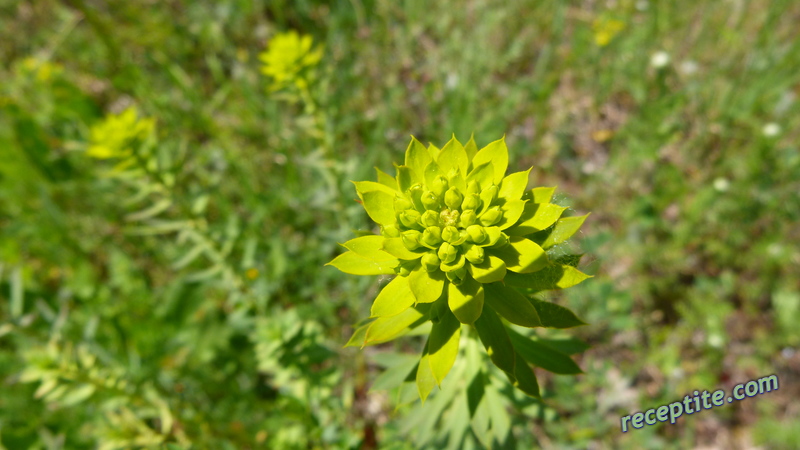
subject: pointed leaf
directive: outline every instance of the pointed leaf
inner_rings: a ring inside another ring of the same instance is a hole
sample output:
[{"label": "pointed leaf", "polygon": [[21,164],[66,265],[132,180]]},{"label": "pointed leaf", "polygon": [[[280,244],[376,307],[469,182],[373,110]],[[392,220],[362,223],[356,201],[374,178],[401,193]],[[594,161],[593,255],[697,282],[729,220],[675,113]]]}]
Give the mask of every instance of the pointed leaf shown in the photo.
[{"label": "pointed leaf", "polygon": [[468,157],[468,161],[470,162],[470,167],[472,166],[471,162],[476,154],[477,154],[478,150],[477,146],[474,140],[474,134],[470,136],[470,140],[466,143],[464,147]]},{"label": "pointed leaf", "polygon": [[380,168],[375,167],[376,172],[377,176],[377,182],[393,190],[397,190],[398,188],[397,182],[395,178],[379,169]]},{"label": "pointed leaf", "polygon": [[370,324],[366,332],[364,345],[372,345],[392,340],[405,332],[410,328],[417,326],[427,320],[427,314],[429,310],[429,305],[425,304],[414,307],[411,307],[396,315],[378,318]]},{"label": "pointed leaf", "polygon": [[372,323],[367,323],[357,328],[353,333],[351,337],[345,345],[344,347],[358,347],[363,348],[365,344],[366,334],[367,330]]},{"label": "pointed leaf", "polygon": [[546,290],[563,289],[576,285],[585,280],[592,277],[581,272],[577,269],[571,266],[565,265],[554,264],[548,266],[541,270],[533,273],[520,274],[518,273],[508,273],[504,281],[507,285],[527,288],[531,289],[535,292]]},{"label": "pointed leaf", "polygon": [[417,369],[416,379],[416,383],[419,395],[423,403],[423,404],[436,384],[436,380],[430,365],[428,351],[429,342],[427,342]]},{"label": "pointed leaf", "polygon": [[429,187],[432,186],[433,181],[436,177],[440,175],[444,175],[441,170],[437,162],[433,161],[427,165],[425,169],[424,176],[425,185]]},{"label": "pointed leaf", "polygon": [[483,308],[484,298],[484,290],[482,285],[470,276],[467,276],[459,286],[452,283],[448,283],[448,304],[451,310],[461,323],[471,324],[480,316]]},{"label": "pointed leaf", "polygon": [[523,357],[517,353],[516,356],[515,375],[516,381],[513,385],[528,395],[533,397],[540,398],[539,386],[535,375],[529,365],[525,361]]},{"label": "pointed leaf", "polygon": [[537,300],[531,299],[532,304],[536,309],[542,322],[542,326],[552,328],[568,328],[587,324],[574,314],[571,310],[551,302]]},{"label": "pointed leaf", "polygon": [[520,218],[524,211],[524,208],[527,200],[510,200],[512,201],[507,201],[500,207],[503,212],[503,215],[501,219],[496,225],[500,230],[504,230],[514,225]]},{"label": "pointed leaf", "polygon": [[494,365],[513,377],[515,364],[515,351],[510,340],[505,327],[500,319],[492,308],[484,308],[483,312],[474,325],[483,344]]},{"label": "pointed leaf", "polygon": [[368,235],[352,239],[342,244],[344,247],[362,257],[375,262],[384,262],[393,261],[397,262],[397,258],[390,254],[382,250],[384,240],[387,239],[382,236],[376,235]]},{"label": "pointed leaf", "polygon": [[387,253],[399,259],[408,260],[415,260],[421,258],[427,250],[425,247],[414,251],[408,250],[406,246],[402,243],[402,238],[397,238],[387,238],[384,240],[382,250]]},{"label": "pointed leaf", "polygon": [[369,260],[358,255],[355,252],[349,251],[338,256],[325,265],[331,265],[343,272],[355,275],[382,275],[395,273],[394,268],[398,265],[398,260],[382,261],[377,262]]},{"label": "pointed leaf", "polygon": [[589,214],[583,216],[579,216],[563,218],[559,219],[542,244],[542,248],[546,249],[566,241],[577,232],[582,225]]},{"label": "pointed leaf", "polygon": [[510,236],[508,245],[495,249],[491,250],[492,254],[502,259],[505,263],[508,270],[519,273],[528,273],[540,270],[547,266],[548,262],[547,255],[539,245],[528,239],[518,236]]},{"label": "pointed leaf", "polygon": [[537,310],[528,299],[515,290],[500,283],[485,284],[485,298],[487,305],[510,322],[517,325],[530,328],[543,326]]},{"label": "pointed leaf", "polygon": [[528,200],[533,203],[550,203],[554,192],[557,187],[537,187],[525,192],[522,198]]},{"label": "pointed leaf", "polygon": [[415,302],[415,297],[410,288],[409,277],[397,276],[382,289],[376,298],[371,308],[371,318],[380,317],[389,317],[400,313],[412,306]]},{"label": "pointed leaf", "polygon": [[401,192],[405,192],[413,185],[421,179],[417,173],[408,166],[402,165],[396,167],[397,175],[397,184]]},{"label": "pointed leaf", "polygon": [[418,182],[422,182],[423,175],[427,166],[432,160],[428,150],[424,146],[422,143],[412,136],[412,139],[405,153],[405,166],[410,167],[413,173],[419,178]]},{"label": "pointed leaf", "polygon": [[416,299],[417,303],[431,303],[440,298],[443,292],[445,283],[445,277],[444,273],[438,270],[434,272],[428,272],[420,265],[407,277],[411,291]]},{"label": "pointed leaf", "polygon": [[371,392],[383,390],[390,390],[402,385],[411,373],[412,369],[416,374],[417,366],[419,360],[416,356],[412,355],[397,353],[392,353],[391,356],[393,361],[389,367],[376,377],[369,390]]},{"label": "pointed leaf", "polygon": [[523,236],[543,230],[554,224],[558,219],[566,208],[550,203],[526,203],[522,213],[516,225],[506,230],[506,233],[510,235]]},{"label": "pointed leaf", "polygon": [[397,190],[380,183],[371,181],[358,181],[353,183],[359,196],[366,192],[376,191],[383,192],[390,195],[393,200],[394,196],[399,192]]},{"label": "pointed leaf", "polygon": [[500,185],[498,196],[510,200],[515,200],[520,199],[524,193],[528,183],[531,168],[526,171],[517,172],[504,177]]},{"label": "pointed leaf", "polygon": [[493,163],[489,161],[477,166],[476,166],[468,173],[466,181],[467,185],[472,181],[476,181],[476,182],[481,190],[493,184],[493,178],[495,170]]},{"label": "pointed leaf", "polygon": [[458,169],[465,173],[467,171],[469,162],[467,154],[462,144],[453,136],[449,142],[444,146],[438,156],[437,161],[442,173],[446,176],[454,169]]},{"label": "pointed leaf", "polygon": [[477,281],[484,284],[489,283],[493,283],[502,280],[506,274],[506,265],[501,259],[493,255],[487,254],[482,263],[476,264],[468,263],[467,265],[471,275]]},{"label": "pointed leaf", "polygon": [[508,166],[508,151],[504,138],[493,142],[477,152],[472,161],[473,167],[478,167],[487,162],[492,162],[494,171],[492,181],[496,184],[500,184],[504,176]]},{"label": "pointed leaf", "polygon": [[381,225],[387,225],[394,224],[396,220],[393,207],[394,196],[381,191],[368,191],[361,194],[362,204],[370,218],[375,222]]},{"label": "pointed leaf", "polygon": [[429,145],[427,149],[430,156],[434,161],[439,158],[438,157],[440,152],[440,150],[438,147],[431,143],[429,143]]},{"label": "pointed leaf", "polygon": [[570,357],[543,343],[524,336],[510,329],[508,334],[518,354],[522,356],[525,360],[534,365],[554,373],[561,374],[576,374],[583,373],[579,367]]},{"label": "pointed leaf", "polygon": [[438,323],[433,323],[428,344],[429,364],[437,385],[441,387],[441,383],[452,367],[458,355],[461,326],[461,324],[449,310],[446,310]]}]

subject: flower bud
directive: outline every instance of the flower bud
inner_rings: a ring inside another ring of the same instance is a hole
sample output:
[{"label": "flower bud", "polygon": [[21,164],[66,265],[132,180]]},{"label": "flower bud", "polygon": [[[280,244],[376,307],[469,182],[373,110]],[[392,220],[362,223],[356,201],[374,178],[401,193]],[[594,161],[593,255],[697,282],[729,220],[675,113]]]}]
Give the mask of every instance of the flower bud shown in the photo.
[{"label": "flower bud", "polygon": [[411,272],[410,268],[404,265],[401,265],[396,269],[399,276],[405,277],[409,276]]},{"label": "flower bud", "polygon": [[477,213],[473,210],[465,210],[460,217],[460,226],[463,228],[467,228],[472,225],[477,221]]},{"label": "flower bud", "polygon": [[499,238],[498,239],[492,246],[492,248],[499,248],[504,246],[507,245],[509,240],[507,235],[505,233],[501,233]]},{"label": "flower bud", "polygon": [[424,245],[429,246],[436,246],[442,242],[442,232],[440,228],[436,226],[432,226],[425,229],[422,234],[421,241]]},{"label": "flower bud", "polygon": [[466,266],[457,269],[446,273],[445,274],[450,282],[455,285],[460,285],[463,281],[466,276]]},{"label": "flower bud", "polygon": [[467,186],[467,193],[470,194],[478,194],[479,192],[479,187],[476,181],[472,181],[471,180]]},{"label": "flower bud", "polygon": [[440,208],[440,203],[439,199],[434,192],[430,191],[425,191],[421,197],[421,201],[423,205],[426,210],[434,210],[438,211]]},{"label": "flower bud", "polygon": [[445,192],[448,188],[448,182],[443,176],[439,175],[432,182],[431,186],[431,190],[437,197],[441,197]]},{"label": "flower bud", "polygon": [[409,209],[402,212],[398,215],[399,220],[405,227],[410,228],[418,228],[418,221],[420,218],[421,214],[417,211],[413,209]]},{"label": "flower bud", "polygon": [[443,263],[451,263],[457,258],[458,254],[458,249],[452,245],[444,241],[439,248],[437,255]]},{"label": "flower bud", "polygon": [[419,239],[422,234],[418,231],[414,230],[410,230],[402,233],[401,234],[402,241],[405,247],[410,250],[415,250],[420,247]]},{"label": "flower bud", "polygon": [[438,212],[432,211],[426,211],[421,215],[420,223],[425,227],[439,226],[440,222],[440,216]]},{"label": "flower bud", "polygon": [[483,243],[487,237],[486,233],[483,227],[475,224],[476,225],[471,225],[467,227],[466,231],[469,237],[470,241],[479,244]]},{"label": "flower bud", "polygon": [[390,224],[392,225],[387,225],[382,227],[381,230],[381,234],[385,237],[389,238],[393,238],[400,237],[400,231],[396,224]]},{"label": "flower bud", "polygon": [[477,245],[472,247],[466,252],[465,256],[468,261],[473,264],[479,264],[483,263],[485,256],[485,252],[483,248]]},{"label": "flower bud", "polygon": [[482,191],[480,195],[481,200],[487,205],[491,204],[497,199],[499,188],[493,184]]},{"label": "flower bud", "polygon": [[394,200],[393,206],[396,213],[399,213],[406,210],[410,209],[414,206],[410,201],[403,197],[397,196]]},{"label": "flower bud", "polygon": [[457,228],[453,226],[446,226],[442,232],[441,236],[443,240],[449,243],[452,243],[458,240],[460,236],[459,232]]},{"label": "flower bud", "polygon": [[463,200],[463,196],[456,187],[450,187],[446,192],[444,196],[445,203],[450,209],[455,210],[460,206]]},{"label": "flower bud", "polygon": [[427,253],[421,258],[421,262],[424,269],[428,272],[433,272],[439,269],[439,266],[441,262],[436,253],[436,252],[432,251]]},{"label": "flower bud", "polygon": [[481,224],[485,226],[490,226],[495,224],[501,220],[502,216],[502,212],[498,206],[494,206],[483,213],[479,218]]},{"label": "flower bud", "polygon": [[480,204],[480,199],[478,194],[468,194],[464,199],[461,205],[461,210],[475,210],[479,208]]}]

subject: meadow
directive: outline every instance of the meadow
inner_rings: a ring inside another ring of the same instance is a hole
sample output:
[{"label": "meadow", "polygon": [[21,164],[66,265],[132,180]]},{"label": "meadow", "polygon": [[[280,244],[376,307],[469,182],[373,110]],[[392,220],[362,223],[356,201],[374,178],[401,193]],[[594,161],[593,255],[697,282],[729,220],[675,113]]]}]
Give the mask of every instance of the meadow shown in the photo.
[{"label": "meadow", "polygon": [[[663,1],[633,0],[584,1],[258,0],[182,1],[0,0],[0,449],[78,449],[603,448],[658,449],[709,448],[800,449],[800,330],[800,102],[800,2],[788,0]],[[423,405],[405,378],[426,343],[418,331],[381,346],[346,346],[387,277],[355,277],[327,265],[355,235],[380,232],[361,206],[351,180],[375,180],[375,166],[393,175],[412,137],[442,147],[453,136],[481,147],[505,136],[511,173],[532,168],[529,187],[556,187],[553,201],[574,217],[592,213],[563,249],[584,255],[577,267],[594,278],[541,298],[570,308],[586,325],[568,329],[536,328],[529,337],[575,362],[582,372],[534,368],[542,398],[526,396],[498,375],[484,355],[463,347],[463,360]],[[681,400],[694,391],[725,389],[775,373],[780,389],[667,423],[621,432],[620,417]]]}]

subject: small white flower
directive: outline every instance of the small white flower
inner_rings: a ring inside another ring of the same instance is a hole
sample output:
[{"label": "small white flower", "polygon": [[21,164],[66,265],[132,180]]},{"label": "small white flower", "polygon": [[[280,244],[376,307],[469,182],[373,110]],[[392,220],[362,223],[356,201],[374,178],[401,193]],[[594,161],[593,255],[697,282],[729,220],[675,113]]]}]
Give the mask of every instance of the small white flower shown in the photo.
[{"label": "small white flower", "polygon": [[680,67],[680,71],[685,75],[691,75],[695,74],[698,70],[698,64],[694,61],[690,60],[686,60],[681,63]]},{"label": "small white flower", "polygon": [[714,188],[718,191],[721,192],[725,192],[729,189],[730,183],[727,179],[723,177],[718,177],[720,178],[715,179],[713,183]]},{"label": "small white flower", "polygon": [[651,56],[650,63],[652,66],[658,69],[666,67],[670,61],[670,55],[666,52],[662,51],[658,51]]},{"label": "small white flower", "polygon": [[774,137],[781,133],[781,127],[777,124],[772,122],[767,124],[763,127],[762,132],[766,137]]}]

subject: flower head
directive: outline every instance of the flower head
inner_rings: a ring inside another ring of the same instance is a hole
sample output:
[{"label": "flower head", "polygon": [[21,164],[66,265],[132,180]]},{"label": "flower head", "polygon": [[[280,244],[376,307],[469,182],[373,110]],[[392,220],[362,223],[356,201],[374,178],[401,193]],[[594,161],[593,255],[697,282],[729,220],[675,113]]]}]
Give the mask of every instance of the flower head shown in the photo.
[{"label": "flower head", "polygon": [[108,115],[104,120],[93,126],[90,131],[90,144],[86,151],[87,155],[100,159],[118,158],[130,156],[132,152],[131,146],[135,140],[143,140],[154,131],[154,119],[139,117],[135,107],[130,107],[121,113]]},{"label": "flower head", "polygon": [[323,56],[321,48],[312,49],[313,42],[310,35],[300,35],[294,30],[274,36],[270,41],[267,50],[260,54],[260,59],[264,64],[261,69],[263,73],[273,79],[272,89],[279,89],[293,83],[299,88],[304,88],[307,84],[307,77],[305,72],[318,64]]},{"label": "flower head", "polygon": [[[551,261],[546,249],[566,240],[580,227],[586,216],[558,219],[565,208],[549,203],[554,188],[527,189],[531,169],[505,176],[509,154],[503,138],[479,150],[472,139],[465,146],[453,137],[443,148],[425,147],[413,137],[405,155],[405,164],[398,166],[395,178],[378,170],[378,182],[365,181],[355,182],[357,193],[369,217],[381,226],[381,234],[360,237],[342,244],[349,250],[329,263],[345,272],[358,275],[391,274],[397,275],[377,296],[371,310],[374,321],[358,330],[350,342],[366,345],[387,341],[427,319],[434,322],[429,344],[439,350],[426,347],[431,375],[439,384],[457,355],[460,323],[474,325],[485,345],[492,334],[506,334],[497,313],[513,323],[530,327],[543,326],[543,319],[532,303],[508,286],[558,290],[589,278],[561,260]],[[514,361],[491,359],[516,382],[518,375]]]}]

